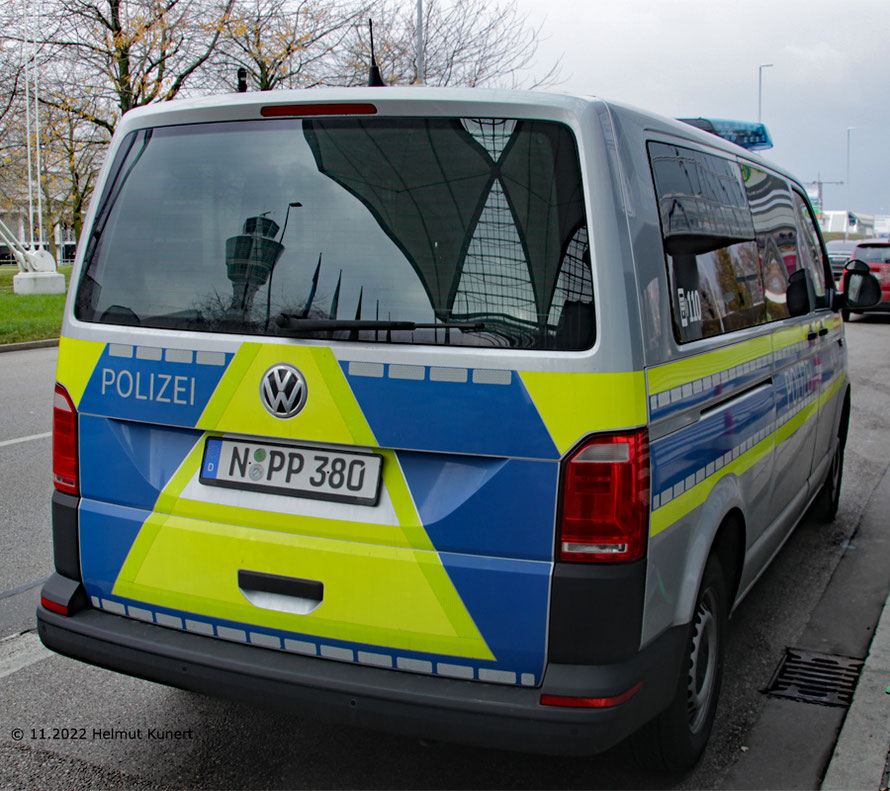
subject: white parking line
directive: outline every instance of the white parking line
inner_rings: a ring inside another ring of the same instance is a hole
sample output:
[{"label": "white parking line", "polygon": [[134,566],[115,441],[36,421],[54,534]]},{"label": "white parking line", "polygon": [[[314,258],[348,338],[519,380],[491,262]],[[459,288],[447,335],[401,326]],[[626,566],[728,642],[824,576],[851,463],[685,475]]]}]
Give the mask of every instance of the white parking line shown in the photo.
[{"label": "white parking line", "polygon": [[0,441],[0,447],[16,444],[29,441],[47,438],[52,436],[52,432],[44,432],[46,433],[37,434],[8,440]]},{"label": "white parking line", "polygon": [[27,632],[0,640],[0,679],[18,671],[54,655],[43,646],[36,632]]}]

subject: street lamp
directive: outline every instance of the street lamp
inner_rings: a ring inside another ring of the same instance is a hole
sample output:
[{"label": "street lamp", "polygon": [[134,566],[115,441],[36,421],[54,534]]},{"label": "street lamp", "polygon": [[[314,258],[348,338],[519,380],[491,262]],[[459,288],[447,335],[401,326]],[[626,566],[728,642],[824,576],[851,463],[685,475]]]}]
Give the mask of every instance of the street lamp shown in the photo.
[{"label": "street lamp", "polygon": [[764,68],[772,67],[775,64],[761,64],[758,71],[759,75],[758,86],[758,114],[757,119],[759,124],[761,122],[762,108],[762,73]]},{"label": "street lamp", "polygon": [[847,216],[845,220],[845,233],[844,237],[845,241],[848,239],[849,227],[850,201],[850,161],[851,139],[851,133],[856,127],[848,127],[846,131],[846,191],[847,195],[846,200],[846,208]]},{"label": "street lamp", "polygon": [[423,33],[423,0],[417,0],[416,14],[417,18],[416,27],[416,59],[417,83],[423,86],[425,78],[424,48]]}]

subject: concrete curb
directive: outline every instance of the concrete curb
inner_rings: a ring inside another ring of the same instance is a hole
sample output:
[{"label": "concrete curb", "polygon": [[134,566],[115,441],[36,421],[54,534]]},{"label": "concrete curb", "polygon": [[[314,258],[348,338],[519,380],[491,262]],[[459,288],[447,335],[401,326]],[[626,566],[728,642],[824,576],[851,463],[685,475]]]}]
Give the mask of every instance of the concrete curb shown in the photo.
[{"label": "concrete curb", "polygon": [[59,338],[39,340],[7,344],[0,344],[0,353],[26,350],[31,349],[52,347],[59,345]]},{"label": "concrete curb", "polygon": [[890,762],[890,603],[886,603],[872,641],[865,665],[858,681],[852,704],[847,714],[821,787],[822,791],[841,791],[845,789],[860,789],[874,791],[885,788],[887,767]]}]

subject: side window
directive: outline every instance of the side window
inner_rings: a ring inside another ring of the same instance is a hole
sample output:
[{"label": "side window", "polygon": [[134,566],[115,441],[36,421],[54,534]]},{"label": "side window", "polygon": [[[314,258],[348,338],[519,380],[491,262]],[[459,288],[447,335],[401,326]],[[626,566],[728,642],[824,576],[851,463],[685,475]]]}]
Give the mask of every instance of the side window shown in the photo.
[{"label": "side window", "polygon": [[763,292],[767,322],[789,317],[786,300],[789,277],[800,268],[797,243],[797,227],[792,197],[785,181],[747,164],[742,164],[740,168],[752,217],[763,282]]},{"label": "side window", "polygon": [[675,145],[649,142],[649,154],[657,196],[671,291],[672,312],[676,337],[683,343],[764,323],[768,318],[764,296],[764,286],[754,228],[739,167],[735,162]]},{"label": "side window", "polygon": [[805,199],[795,190],[793,194],[800,230],[800,250],[803,263],[809,270],[814,289],[816,301],[815,308],[824,308],[829,306],[828,282],[826,276],[826,263],[820,242],[819,235]]}]

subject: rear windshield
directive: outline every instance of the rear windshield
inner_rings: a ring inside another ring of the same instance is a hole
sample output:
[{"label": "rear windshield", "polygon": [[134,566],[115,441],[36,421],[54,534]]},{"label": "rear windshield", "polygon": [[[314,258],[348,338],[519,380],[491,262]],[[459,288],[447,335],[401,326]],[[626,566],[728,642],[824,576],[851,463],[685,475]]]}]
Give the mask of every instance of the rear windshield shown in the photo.
[{"label": "rear windshield", "polygon": [[500,119],[345,118],[316,120],[286,119],[166,127],[132,133],[121,145],[98,208],[77,297],[76,314],[80,320],[173,329],[372,341],[572,350],[590,347],[594,339],[593,294],[581,176],[575,140],[566,126],[552,122]]},{"label": "rear windshield", "polygon": [[852,257],[863,261],[867,263],[890,263],[890,244],[885,245],[861,245],[856,247]]}]

